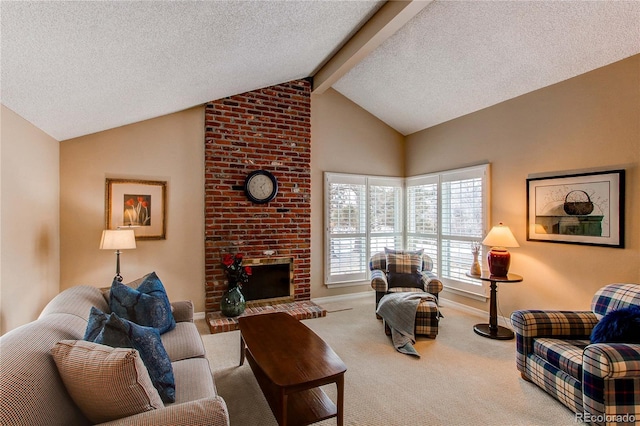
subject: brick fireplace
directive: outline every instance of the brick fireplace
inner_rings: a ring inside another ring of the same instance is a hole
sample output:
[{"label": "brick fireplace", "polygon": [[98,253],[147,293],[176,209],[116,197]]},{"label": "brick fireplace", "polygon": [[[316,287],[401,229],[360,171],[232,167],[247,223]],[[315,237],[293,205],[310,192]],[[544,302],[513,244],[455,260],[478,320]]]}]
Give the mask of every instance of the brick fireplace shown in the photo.
[{"label": "brick fireplace", "polygon": [[[310,81],[302,79],[210,102],[205,106],[205,264],[206,288],[205,308],[207,313],[219,311],[220,300],[227,287],[226,279],[221,262],[225,253],[242,253],[246,258],[257,259],[266,257],[265,251],[274,257],[292,259],[292,301],[310,300],[310,163],[311,159],[310,106]],[[254,204],[245,197],[243,186],[246,174],[259,169],[268,170],[278,179],[278,192],[276,198],[265,204]]]},{"label": "brick fireplace", "polygon": [[294,301],[295,290],[293,285],[294,271],[294,258],[269,258],[249,259],[245,259],[244,264],[251,267],[252,272],[247,283],[243,285],[242,292],[246,300],[249,305],[261,305]]}]

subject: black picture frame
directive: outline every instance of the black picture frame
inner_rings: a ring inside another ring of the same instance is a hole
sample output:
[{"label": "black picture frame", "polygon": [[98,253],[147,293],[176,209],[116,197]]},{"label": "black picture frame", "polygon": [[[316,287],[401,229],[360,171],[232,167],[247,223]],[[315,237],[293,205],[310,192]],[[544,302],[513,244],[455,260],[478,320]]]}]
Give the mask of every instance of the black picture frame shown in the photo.
[{"label": "black picture frame", "polygon": [[624,248],[624,210],[625,188],[625,170],[622,169],[527,178],[527,241],[533,241],[600,246],[616,248]]}]

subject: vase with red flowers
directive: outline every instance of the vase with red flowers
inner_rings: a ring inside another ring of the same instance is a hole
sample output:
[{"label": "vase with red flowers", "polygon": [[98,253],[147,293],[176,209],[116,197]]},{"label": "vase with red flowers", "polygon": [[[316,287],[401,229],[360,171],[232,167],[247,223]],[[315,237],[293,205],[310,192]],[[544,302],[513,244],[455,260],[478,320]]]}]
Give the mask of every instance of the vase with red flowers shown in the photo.
[{"label": "vase with red flowers", "polygon": [[239,253],[234,255],[230,254],[225,255],[222,262],[227,276],[228,285],[228,289],[223,295],[221,302],[221,312],[228,317],[234,317],[243,313],[246,307],[246,303],[243,295],[241,291],[242,285],[247,283],[251,274],[251,268],[247,266],[242,266],[243,255]]}]

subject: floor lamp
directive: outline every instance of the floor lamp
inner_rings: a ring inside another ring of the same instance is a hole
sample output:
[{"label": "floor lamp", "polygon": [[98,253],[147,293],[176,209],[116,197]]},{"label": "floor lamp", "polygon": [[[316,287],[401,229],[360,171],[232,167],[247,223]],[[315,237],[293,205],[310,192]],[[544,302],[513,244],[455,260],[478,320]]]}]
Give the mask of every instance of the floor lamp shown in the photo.
[{"label": "floor lamp", "polygon": [[116,273],[114,280],[122,282],[123,278],[120,274],[120,250],[129,249],[135,249],[136,247],[135,234],[133,229],[120,229],[118,230],[103,230],[100,246],[100,249],[105,249],[116,250]]}]

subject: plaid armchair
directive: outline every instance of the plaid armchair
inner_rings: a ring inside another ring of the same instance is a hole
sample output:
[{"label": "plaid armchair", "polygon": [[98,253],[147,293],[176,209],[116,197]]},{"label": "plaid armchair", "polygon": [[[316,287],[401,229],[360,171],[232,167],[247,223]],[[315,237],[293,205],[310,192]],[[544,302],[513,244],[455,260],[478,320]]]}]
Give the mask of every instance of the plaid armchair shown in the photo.
[{"label": "plaid armchair", "polygon": [[[376,253],[371,257],[369,265],[371,272],[371,286],[376,292],[376,311],[381,298],[387,294],[397,292],[426,292],[435,296],[435,300],[422,300],[417,307],[415,322],[415,334],[425,335],[434,339],[438,333],[439,321],[442,316],[438,308],[438,295],[443,289],[442,283],[432,271],[433,263],[429,256],[421,252],[411,252],[385,249],[385,252]],[[385,322],[385,333],[392,334],[387,325]],[[377,319],[381,318],[376,312]]]},{"label": "plaid armchair", "polygon": [[372,256],[369,263],[369,267],[371,272],[371,286],[376,292],[376,307],[383,296],[390,292],[407,292],[424,291],[434,295],[438,299],[438,295],[443,289],[442,283],[436,275],[432,272],[433,268],[433,260],[426,254],[422,254],[421,277],[421,282],[414,287],[398,287],[390,286],[387,274],[387,256],[385,252],[378,252]]},{"label": "plaid armchair", "polygon": [[516,334],[516,365],[523,378],[536,384],[577,414],[577,420],[600,425],[635,424],[640,421],[640,344],[610,343],[589,344],[591,331],[601,318],[612,311],[635,305],[640,305],[640,284],[611,284],[600,289],[595,295],[592,302],[592,311],[564,311],[522,310],[513,312],[511,318]]}]

